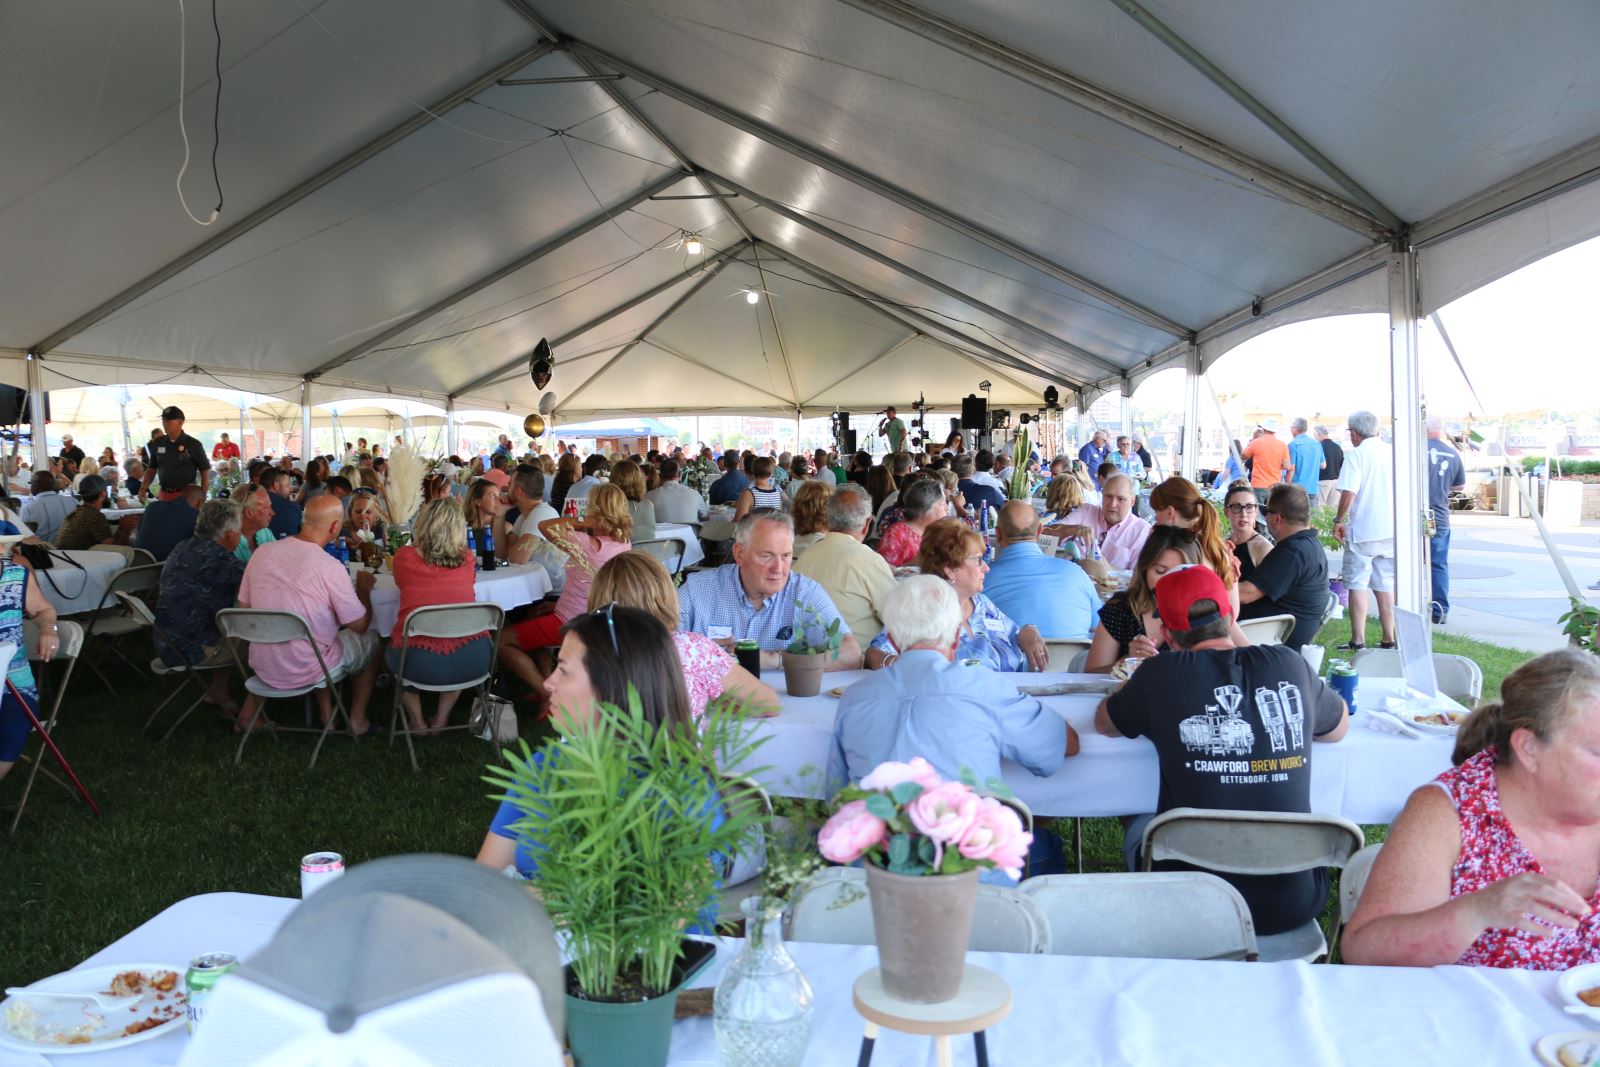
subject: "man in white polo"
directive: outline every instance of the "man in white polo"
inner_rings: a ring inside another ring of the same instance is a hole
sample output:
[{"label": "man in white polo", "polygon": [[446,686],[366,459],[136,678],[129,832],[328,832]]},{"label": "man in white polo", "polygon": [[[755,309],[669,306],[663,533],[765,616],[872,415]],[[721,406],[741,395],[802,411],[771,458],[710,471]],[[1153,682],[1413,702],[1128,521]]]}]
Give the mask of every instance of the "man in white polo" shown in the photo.
[{"label": "man in white polo", "polygon": [[1359,651],[1364,648],[1369,589],[1377,603],[1383,648],[1396,648],[1394,615],[1395,537],[1393,510],[1392,449],[1379,438],[1377,416],[1369,411],[1356,411],[1348,417],[1349,436],[1354,447],[1347,451],[1337,484],[1338,498],[1334,534],[1345,544],[1342,576],[1348,590],[1352,639],[1340,647],[1341,651]]}]

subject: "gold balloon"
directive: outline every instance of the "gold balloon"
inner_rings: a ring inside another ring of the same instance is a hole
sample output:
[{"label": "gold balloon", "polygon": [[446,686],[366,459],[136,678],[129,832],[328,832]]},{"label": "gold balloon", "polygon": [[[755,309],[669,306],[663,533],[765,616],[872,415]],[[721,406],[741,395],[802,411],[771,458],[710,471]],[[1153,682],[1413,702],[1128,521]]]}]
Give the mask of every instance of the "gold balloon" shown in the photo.
[{"label": "gold balloon", "polygon": [[545,431],[545,420],[539,413],[530,413],[524,420],[523,427],[526,435],[531,438],[539,438]]}]

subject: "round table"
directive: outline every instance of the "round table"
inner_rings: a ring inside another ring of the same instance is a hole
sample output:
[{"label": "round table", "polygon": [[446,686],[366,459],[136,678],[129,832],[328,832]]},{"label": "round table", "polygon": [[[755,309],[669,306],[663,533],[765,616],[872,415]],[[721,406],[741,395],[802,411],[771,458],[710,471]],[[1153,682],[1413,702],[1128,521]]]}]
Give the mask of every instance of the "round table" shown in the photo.
[{"label": "round table", "polygon": [[62,616],[92,611],[99,606],[107,589],[117,574],[127,566],[127,559],[118,552],[90,550],[56,550],[54,554],[65,556],[80,565],[83,570],[56,560],[50,569],[36,573],[36,580],[40,590]]},{"label": "round table", "polygon": [[[508,611],[541,600],[550,590],[549,578],[543,567],[535,562],[496,568],[493,572],[478,571],[474,581],[475,601],[482,603],[495,603]],[[400,595],[393,573],[386,571],[378,575],[370,596],[373,624],[377,632],[386,639],[390,636],[398,614]],[[360,567],[356,564],[351,564],[352,571]]]}]

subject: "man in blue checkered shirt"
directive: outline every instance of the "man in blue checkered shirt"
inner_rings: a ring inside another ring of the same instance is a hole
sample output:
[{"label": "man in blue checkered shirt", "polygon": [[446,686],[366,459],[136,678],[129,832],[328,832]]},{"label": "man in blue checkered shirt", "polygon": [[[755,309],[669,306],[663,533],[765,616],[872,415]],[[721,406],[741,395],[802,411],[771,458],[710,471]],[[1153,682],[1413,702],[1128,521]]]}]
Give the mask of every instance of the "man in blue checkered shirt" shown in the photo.
[{"label": "man in blue checkered shirt", "polygon": [[736,530],[732,564],[691,575],[679,591],[680,628],[702,634],[727,645],[738,639],[753,639],[761,643],[763,668],[780,668],[782,653],[800,627],[811,644],[822,645],[824,631],[836,619],[840,621],[842,641],[838,656],[825,661],[825,670],[854,670],[863,665],[861,647],[823,587],[812,579],[791,572],[794,532],[791,518],[782,512],[753,512],[741,520]]}]

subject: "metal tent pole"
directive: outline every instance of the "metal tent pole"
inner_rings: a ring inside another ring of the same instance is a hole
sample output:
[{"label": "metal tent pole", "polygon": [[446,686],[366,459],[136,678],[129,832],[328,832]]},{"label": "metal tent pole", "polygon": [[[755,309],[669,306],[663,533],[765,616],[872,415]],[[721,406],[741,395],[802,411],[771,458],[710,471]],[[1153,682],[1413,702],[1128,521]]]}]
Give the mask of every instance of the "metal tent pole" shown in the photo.
[{"label": "metal tent pole", "polygon": [[1201,366],[1198,346],[1191,344],[1185,358],[1184,414],[1180,440],[1181,462],[1180,472],[1184,478],[1197,482],[1199,458],[1198,454],[1201,437],[1199,427],[1200,413]]},{"label": "metal tent pole", "polygon": [[1396,608],[1426,614],[1431,596],[1429,575],[1425,565],[1423,516],[1426,505],[1424,442],[1418,339],[1419,300],[1416,252],[1409,249],[1389,253],[1387,268],[1390,304],[1391,415],[1393,431],[1393,492],[1396,582],[1395,598]]},{"label": "metal tent pole", "polygon": [[29,406],[29,419],[31,427],[31,447],[33,468],[35,472],[49,469],[49,451],[46,432],[42,378],[42,369],[39,356],[29,351],[26,357],[26,369]]},{"label": "metal tent pole", "polygon": [[301,415],[302,435],[301,458],[303,461],[310,452],[310,447],[312,432],[312,379],[308,377],[302,381],[301,404]]}]

